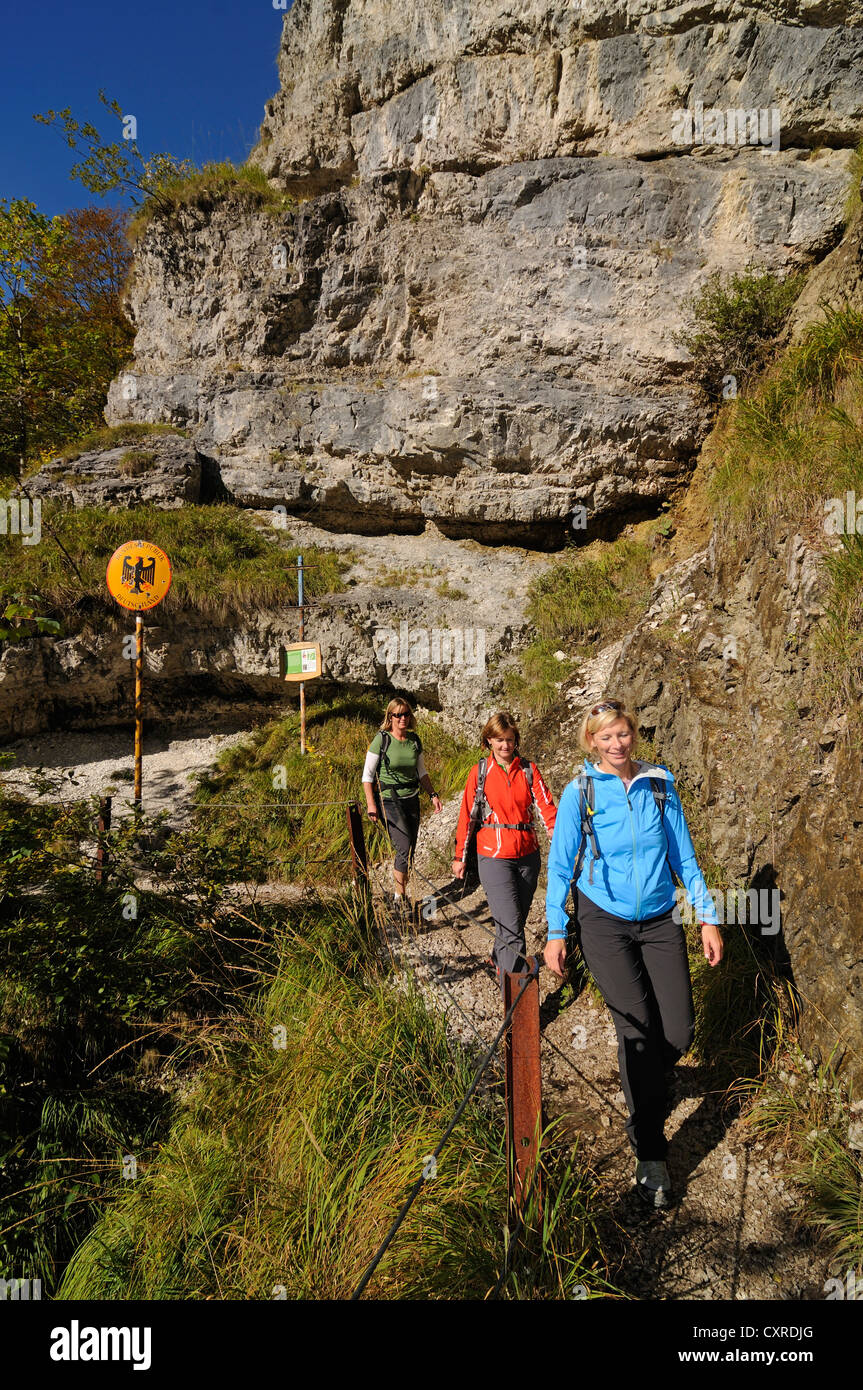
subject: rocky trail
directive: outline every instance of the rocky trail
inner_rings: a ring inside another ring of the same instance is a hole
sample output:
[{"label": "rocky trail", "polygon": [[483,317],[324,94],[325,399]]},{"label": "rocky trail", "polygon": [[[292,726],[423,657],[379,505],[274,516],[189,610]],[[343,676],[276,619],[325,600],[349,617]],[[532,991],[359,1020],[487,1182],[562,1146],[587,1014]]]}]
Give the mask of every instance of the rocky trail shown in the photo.
[{"label": "rocky trail", "polygon": [[[666,1129],[670,1144],[668,1164],[677,1199],[666,1213],[646,1210],[634,1188],[634,1158],[624,1131],[626,1109],[619,1078],[616,1035],[608,1010],[595,1004],[585,990],[569,1005],[559,1009],[560,981],[543,967],[540,975],[543,1099],[547,1120],[562,1119],[567,1139],[577,1140],[581,1158],[593,1172],[599,1188],[593,1202],[603,1246],[611,1258],[618,1287],[628,1296],[641,1299],[745,1300],[820,1300],[831,1269],[830,1251],[794,1216],[798,1201],[782,1167],[723,1105],[723,1095],[710,1091],[704,1068],[679,1063]],[[494,932],[482,888],[459,899],[460,885],[452,895],[462,912],[438,897],[436,913],[402,943],[427,1002],[446,1013],[449,1028],[466,1043],[477,1043],[477,1034],[490,1044],[501,1022],[501,1001],[489,956]],[[527,926],[528,953],[540,953],[546,938],[541,884]],[[417,881],[414,892],[427,901],[432,894],[425,881]],[[380,870],[381,888],[387,892],[388,869]],[[418,866],[423,876],[433,877],[420,855]],[[471,926],[461,912],[475,918]]]},{"label": "rocky trail", "polygon": [[[54,732],[11,742],[5,750],[15,754],[15,763],[1,775],[4,783],[17,793],[35,797],[34,776],[39,770],[58,781],[58,793],[49,793],[49,799],[81,800],[91,796],[112,795],[112,820],[121,820],[131,814],[134,772],[133,735],[131,729],[110,729],[99,732]],[[241,741],[249,732],[248,728],[212,732],[212,726],[183,731],[181,736],[164,729],[144,729],[142,804],[148,816],[173,807],[177,814],[175,824],[187,818],[197,775],[212,766],[220,750]],[[243,720],[248,721],[248,710],[243,711]]]},{"label": "rocky trail", "polygon": [[[543,968],[540,979],[544,1107],[549,1120],[559,1118],[598,1182],[596,1207],[603,1246],[617,1267],[617,1285],[630,1297],[654,1299],[821,1299],[830,1264],[830,1253],[795,1219],[795,1192],[778,1164],[727,1110],[721,1094],[711,1092],[700,1068],[680,1063],[666,1132],[671,1140],[669,1167],[678,1199],[668,1212],[646,1212],[634,1189],[634,1162],[623,1128],[626,1112],[619,1080],[616,1039],[607,1009],[596,1006],[585,991],[560,1009],[560,982]],[[458,813],[458,798],[447,803],[440,818],[425,817],[421,833],[412,894],[428,911],[401,941],[402,964],[411,966],[429,1005],[444,1012],[453,1035],[469,1046],[494,1039],[501,1017],[500,997],[489,960],[493,930],[482,888],[461,897],[461,886],[438,897],[428,883],[454,888],[445,864]],[[30,786],[30,773],[37,767],[67,775],[65,796],[77,798],[129,786],[128,797],[115,794],[115,816],[129,814],[131,752],[128,732],[57,733],[13,744],[18,764],[3,777],[18,789]],[[145,749],[145,808],[150,813],[172,806],[172,824],[187,823],[195,776],[211,767],[220,749],[242,740],[249,730],[210,732],[198,729],[179,737],[153,732]],[[233,885],[240,898],[247,889],[257,901],[295,902],[306,891],[301,884]],[[540,952],[545,940],[542,884],[531,911],[527,932],[529,952]],[[386,861],[374,869],[376,891],[384,901],[392,890]],[[599,667],[614,658],[614,646],[605,653]],[[580,694],[590,696],[590,678]],[[563,783],[553,788],[558,800]]]}]

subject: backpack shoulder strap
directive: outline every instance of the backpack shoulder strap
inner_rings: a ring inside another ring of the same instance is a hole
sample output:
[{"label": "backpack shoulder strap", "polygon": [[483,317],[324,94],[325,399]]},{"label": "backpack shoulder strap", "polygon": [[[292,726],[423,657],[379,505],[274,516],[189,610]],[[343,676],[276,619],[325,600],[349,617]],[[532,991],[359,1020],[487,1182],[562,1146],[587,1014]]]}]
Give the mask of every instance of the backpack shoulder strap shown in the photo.
[{"label": "backpack shoulder strap", "polygon": [[471,824],[478,824],[484,817],[484,807],[485,801],[484,788],[488,764],[488,758],[484,757],[479,760],[478,767],[477,785],[472,808],[470,814]]},{"label": "backpack shoulder strap", "polygon": [[[668,794],[666,779],[651,777],[650,782],[654,799],[660,813],[660,818],[664,830],[664,816],[665,806]],[[671,865],[670,858],[666,852],[666,860],[673,880],[676,886],[682,886],[682,882]]]},{"label": "backpack shoulder strap", "polygon": [[535,798],[533,782],[533,767],[530,759],[521,754],[519,754],[521,764],[531,797],[530,820],[533,824],[533,807],[536,803]]},{"label": "backpack shoulder strap", "polygon": [[663,819],[667,795],[666,782],[665,778],[650,777],[649,779],[654,799],[657,806],[660,812],[660,818]]},{"label": "backpack shoulder strap", "polygon": [[595,788],[594,779],[582,771],[576,778],[578,789],[581,838],[573,876],[573,883],[580,874],[588,841],[591,848],[591,858],[589,882],[593,883],[593,866],[601,857],[592,821],[595,801]]},{"label": "backpack shoulder strap", "polygon": [[391,736],[388,731],[381,731],[381,760],[389,771],[389,763],[387,755],[387,750],[390,742]]}]

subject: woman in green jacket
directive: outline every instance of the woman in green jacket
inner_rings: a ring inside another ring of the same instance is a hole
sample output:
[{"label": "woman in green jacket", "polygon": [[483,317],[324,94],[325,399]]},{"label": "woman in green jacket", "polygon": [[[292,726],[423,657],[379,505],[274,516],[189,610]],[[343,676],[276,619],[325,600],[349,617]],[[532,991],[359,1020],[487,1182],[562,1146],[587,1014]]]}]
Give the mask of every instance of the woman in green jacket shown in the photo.
[{"label": "woman in green jacket", "polygon": [[[365,791],[368,815],[377,824],[382,814],[396,852],[393,870],[395,887],[394,904],[397,911],[405,911],[407,878],[416,845],[420,821],[419,790],[421,786],[429,795],[436,813],[442,812],[442,804],[425,769],[421,740],[416,732],[414,711],[405,699],[394,698],[389,702],[383,722],[368,749],[362,778]],[[375,780],[380,785],[381,798],[380,804],[375,793]]]}]

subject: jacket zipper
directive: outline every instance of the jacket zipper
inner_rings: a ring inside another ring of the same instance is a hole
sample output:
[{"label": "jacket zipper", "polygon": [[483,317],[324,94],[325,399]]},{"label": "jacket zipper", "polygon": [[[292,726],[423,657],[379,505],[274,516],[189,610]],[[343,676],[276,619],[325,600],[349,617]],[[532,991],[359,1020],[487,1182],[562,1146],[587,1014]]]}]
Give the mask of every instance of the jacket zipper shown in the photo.
[{"label": "jacket zipper", "polygon": [[628,791],[624,790],[629,813],[632,840],[633,854],[633,869],[636,887],[636,900],[635,919],[637,922],[640,903],[640,883],[637,868],[637,851],[634,827],[634,819],[632,815],[632,806],[629,797]]}]

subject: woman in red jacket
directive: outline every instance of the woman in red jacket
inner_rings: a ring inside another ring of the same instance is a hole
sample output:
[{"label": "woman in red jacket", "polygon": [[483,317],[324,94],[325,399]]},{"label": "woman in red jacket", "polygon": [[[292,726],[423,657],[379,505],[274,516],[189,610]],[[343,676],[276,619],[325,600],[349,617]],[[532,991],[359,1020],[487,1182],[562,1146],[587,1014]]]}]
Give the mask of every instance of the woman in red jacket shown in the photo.
[{"label": "woman in red jacket", "polygon": [[[512,715],[501,711],[490,718],[481,732],[481,747],[491,753],[484,761],[486,765],[482,805],[478,807],[476,844],[480,880],[485,891],[495,928],[495,945],[493,955],[503,993],[503,973],[524,971],[525,924],[537,884],[541,862],[533,815],[534,803],[540,812],[550,840],[554,826],[557,808],[536,765],[518,755],[520,734]],[[476,796],[480,764],[471,769],[464,792],[457,830],[452,873],[459,878],[464,878],[472,810]]]}]

